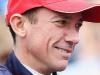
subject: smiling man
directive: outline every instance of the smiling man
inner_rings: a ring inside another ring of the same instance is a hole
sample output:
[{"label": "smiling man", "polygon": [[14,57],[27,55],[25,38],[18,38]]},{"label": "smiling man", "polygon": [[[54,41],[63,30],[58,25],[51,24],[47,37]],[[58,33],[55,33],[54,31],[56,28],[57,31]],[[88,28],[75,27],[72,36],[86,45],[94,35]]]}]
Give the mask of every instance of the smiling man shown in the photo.
[{"label": "smiling man", "polygon": [[15,45],[13,48],[13,52],[9,55],[6,65],[11,73],[15,75],[51,75],[52,73],[55,75],[56,73],[54,72],[59,71],[61,71],[65,69],[68,63],[69,58],[70,58],[73,51],[74,46],[79,42],[78,36],[79,30],[81,26],[83,21],[98,22],[100,22],[100,16],[98,15],[100,12],[100,7],[94,4],[89,3],[81,0],[74,0],[76,1],[70,0],[24,0],[24,3],[23,0],[9,0],[8,4],[7,23],[11,31],[12,35],[14,39]]}]

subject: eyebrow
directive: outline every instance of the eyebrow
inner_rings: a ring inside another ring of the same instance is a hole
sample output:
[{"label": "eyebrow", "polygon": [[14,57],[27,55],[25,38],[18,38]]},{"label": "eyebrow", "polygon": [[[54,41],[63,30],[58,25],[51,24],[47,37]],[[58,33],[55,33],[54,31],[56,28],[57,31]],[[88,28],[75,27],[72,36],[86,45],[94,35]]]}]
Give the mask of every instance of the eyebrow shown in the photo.
[{"label": "eyebrow", "polygon": [[[66,19],[72,20],[73,19],[72,16],[66,15],[68,16],[60,16],[56,15],[58,16],[54,16],[49,20],[58,19],[56,18],[61,19],[65,19],[68,20]],[[80,19],[79,18],[78,22],[83,22],[83,18],[81,16]]]},{"label": "eyebrow", "polygon": [[65,16],[59,15],[55,15],[57,16],[53,16],[50,20],[58,18],[63,19],[70,19],[71,21],[72,17],[67,15]]},{"label": "eyebrow", "polygon": [[[72,20],[74,18],[70,15],[64,15],[67,13],[63,13],[55,12],[59,14],[53,16],[50,20],[58,18],[61,19],[65,19],[68,20],[66,19]],[[82,15],[78,21],[83,21],[83,17]]]}]

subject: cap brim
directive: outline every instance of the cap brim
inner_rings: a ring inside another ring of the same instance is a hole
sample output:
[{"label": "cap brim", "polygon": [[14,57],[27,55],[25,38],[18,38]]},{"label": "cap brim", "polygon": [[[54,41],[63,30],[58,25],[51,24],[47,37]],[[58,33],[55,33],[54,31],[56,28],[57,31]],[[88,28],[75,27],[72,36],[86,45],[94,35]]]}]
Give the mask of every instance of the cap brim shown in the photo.
[{"label": "cap brim", "polygon": [[91,3],[84,1],[81,0],[79,1],[80,0],[76,1],[68,0],[70,1],[66,0],[61,1],[47,4],[43,4],[43,6],[52,10],[65,13],[74,13],[83,12],[83,19],[84,21],[95,22],[100,22],[100,5],[94,4],[95,3]]}]

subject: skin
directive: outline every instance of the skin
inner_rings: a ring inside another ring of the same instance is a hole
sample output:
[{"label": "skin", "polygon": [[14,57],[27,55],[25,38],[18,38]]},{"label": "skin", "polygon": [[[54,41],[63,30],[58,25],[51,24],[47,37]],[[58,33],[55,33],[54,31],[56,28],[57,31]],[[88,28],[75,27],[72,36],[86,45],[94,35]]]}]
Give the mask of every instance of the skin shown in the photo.
[{"label": "skin", "polygon": [[25,64],[30,67],[45,75],[50,75],[50,73],[57,71],[61,71],[65,69],[68,63],[69,58],[70,58],[73,51],[74,46],[78,43],[79,39],[78,38],[79,29],[82,23],[82,21],[80,21],[81,17],[81,13],[76,13],[70,14],[60,13],[49,10],[45,8],[40,8],[36,15],[37,17],[37,23],[34,24],[34,23],[31,24],[27,18],[23,16],[18,14],[13,16],[12,16],[11,20],[11,24],[12,28],[16,34],[16,46],[14,48],[15,51],[14,51],[17,57],[20,61],[21,63]]}]

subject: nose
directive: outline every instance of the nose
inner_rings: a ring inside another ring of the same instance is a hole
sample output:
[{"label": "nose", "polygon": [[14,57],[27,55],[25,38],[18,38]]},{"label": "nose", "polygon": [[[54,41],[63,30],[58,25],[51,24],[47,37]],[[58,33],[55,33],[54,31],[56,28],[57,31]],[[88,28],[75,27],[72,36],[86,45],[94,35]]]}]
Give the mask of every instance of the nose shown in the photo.
[{"label": "nose", "polygon": [[64,40],[67,42],[74,43],[72,44],[77,44],[79,41],[79,32],[78,32],[74,30],[70,30],[70,31],[65,32],[64,36]]}]

